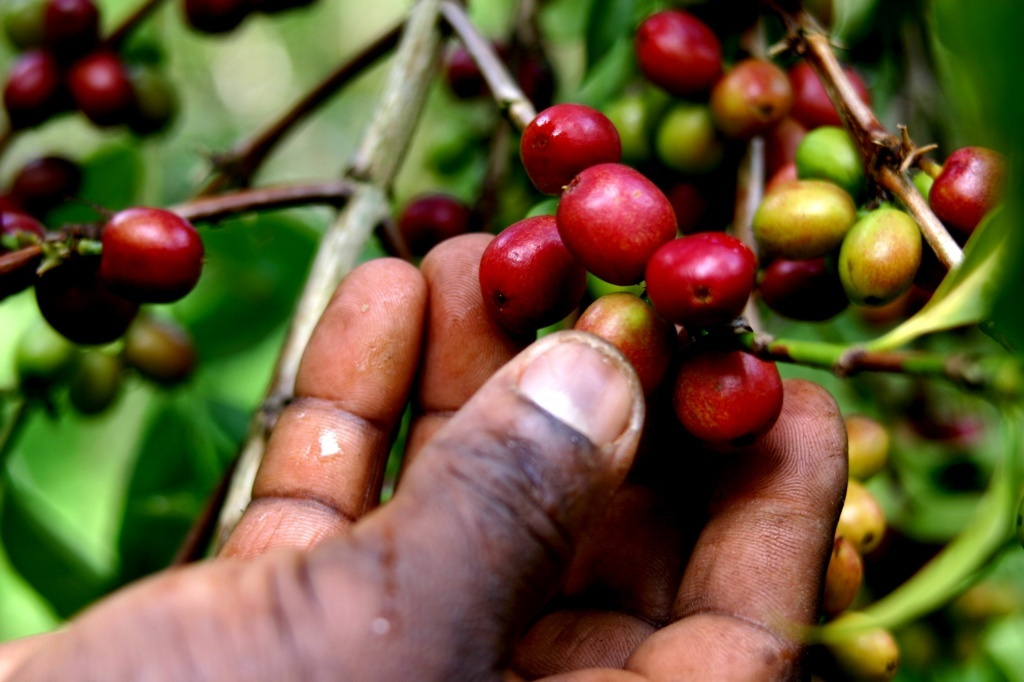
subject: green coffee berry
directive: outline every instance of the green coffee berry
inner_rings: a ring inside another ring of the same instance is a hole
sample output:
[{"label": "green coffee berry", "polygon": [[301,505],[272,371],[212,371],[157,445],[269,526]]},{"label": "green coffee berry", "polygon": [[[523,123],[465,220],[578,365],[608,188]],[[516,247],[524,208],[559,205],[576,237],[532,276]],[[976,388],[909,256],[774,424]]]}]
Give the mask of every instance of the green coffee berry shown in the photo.
[{"label": "green coffee berry", "polygon": [[864,190],[866,177],[862,161],[856,144],[848,132],[842,128],[831,126],[823,126],[808,132],[798,146],[795,155],[798,178],[828,180],[840,186],[853,197],[859,196]]},{"label": "green coffee berry", "polygon": [[820,180],[799,180],[779,186],[775,191],[766,195],[754,216],[753,232],[762,253],[767,256],[793,260],[804,260],[824,256],[841,244],[844,237],[856,220],[856,207],[850,195],[836,184]]},{"label": "green coffee berry", "polygon": [[123,363],[119,357],[96,349],[90,349],[80,355],[72,370],[69,382],[69,399],[72,406],[81,414],[94,415],[104,411],[114,402],[120,393],[123,383]]},{"label": "green coffee berry", "polygon": [[872,211],[853,226],[843,241],[839,259],[839,274],[844,289],[851,302],[862,305],[877,306],[890,302],[909,289],[920,265],[922,256],[922,240],[919,226],[909,215],[891,207],[884,207]]},{"label": "green coffee berry", "polygon": [[688,173],[703,173],[713,170],[721,162],[723,154],[723,145],[717,134],[710,110],[707,106],[694,104],[680,103],[672,107],[666,114],[658,127],[655,144],[658,157],[664,164],[676,170]]}]

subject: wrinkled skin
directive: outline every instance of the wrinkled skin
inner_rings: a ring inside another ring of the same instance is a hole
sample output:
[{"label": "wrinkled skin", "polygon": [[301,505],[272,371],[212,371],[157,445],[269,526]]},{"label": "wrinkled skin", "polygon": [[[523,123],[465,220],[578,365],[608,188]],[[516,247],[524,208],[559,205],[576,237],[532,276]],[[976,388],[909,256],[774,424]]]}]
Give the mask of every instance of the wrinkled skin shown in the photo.
[{"label": "wrinkled skin", "polygon": [[[310,342],[298,380],[297,397],[280,420],[257,478],[253,501],[217,560],[150,578],[94,606],[62,631],[0,647],[0,679],[31,680],[519,680],[550,676],[561,681],[625,680],[786,679],[798,677],[802,646],[790,637],[792,624],[814,621],[846,480],[845,433],[836,405],[822,389],[805,381],[786,384],[784,409],[775,427],[748,449],[725,456],[700,452],[676,438],[665,399],[651,400],[643,444],[639,449],[644,404],[637,379],[610,347],[579,331],[548,337],[517,356],[522,342],[503,333],[483,312],[475,269],[489,237],[477,234],[450,240],[431,252],[420,271],[398,260],[376,260],[360,266],[340,287]],[[416,406],[407,465],[393,500],[375,509],[387,446],[410,390]]]}]

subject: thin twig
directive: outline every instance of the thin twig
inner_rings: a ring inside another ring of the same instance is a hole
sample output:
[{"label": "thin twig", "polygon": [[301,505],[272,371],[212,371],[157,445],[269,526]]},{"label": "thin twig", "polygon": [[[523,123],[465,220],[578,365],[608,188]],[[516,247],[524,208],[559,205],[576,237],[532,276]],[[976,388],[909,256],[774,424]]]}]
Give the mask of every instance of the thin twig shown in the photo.
[{"label": "thin twig", "polygon": [[197,222],[213,222],[245,212],[272,210],[315,204],[325,204],[338,207],[342,206],[353,193],[353,183],[342,180],[330,182],[272,186],[197,199],[168,209],[187,220]]},{"label": "thin twig", "polygon": [[251,138],[237,145],[233,150],[215,157],[216,175],[200,194],[207,197],[229,187],[247,187],[264,161],[276,146],[297,124],[323,104],[353,79],[395,47],[401,34],[402,24],[397,24],[358,53],[348,59],[268,127]]},{"label": "thin twig", "polygon": [[143,0],[143,2],[114,29],[104,41],[105,45],[112,50],[117,51],[121,45],[130,35],[133,30],[153,11],[160,6],[163,0]]},{"label": "thin twig", "polygon": [[464,7],[453,0],[441,0],[441,11],[445,21],[454,30],[483,75],[499,108],[508,118],[520,133],[536,116],[536,108],[525,95],[488,40],[482,36],[468,16]]},{"label": "thin twig", "polygon": [[858,347],[805,340],[771,339],[759,334],[747,333],[738,336],[737,341],[742,347],[763,359],[804,365],[829,371],[841,377],[867,372],[895,373],[946,380],[962,388],[985,393],[994,398],[1002,400],[1018,400],[1024,392],[1024,376],[1021,363],[1013,356],[975,357],[957,353],[948,354],[913,351],[871,351]]},{"label": "thin twig", "polygon": [[215,543],[221,546],[239,520],[251,497],[252,486],[272,429],[278,416],[294,394],[299,364],[316,324],[340,281],[355,265],[370,234],[390,213],[388,194],[403,160],[425,102],[428,90],[440,60],[439,0],[419,0],[410,11],[393,63],[374,115],[351,162],[346,177],[353,182],[353,192],[341,213],[321,241],[271,380],[263,406],[254,417],[218,521]]}]

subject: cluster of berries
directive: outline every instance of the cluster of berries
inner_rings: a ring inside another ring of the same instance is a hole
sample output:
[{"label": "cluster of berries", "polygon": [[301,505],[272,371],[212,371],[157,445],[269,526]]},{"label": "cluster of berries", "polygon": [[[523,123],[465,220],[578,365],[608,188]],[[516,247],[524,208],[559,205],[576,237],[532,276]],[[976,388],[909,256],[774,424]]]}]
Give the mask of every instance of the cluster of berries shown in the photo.
[{"label": "cluster of berries", "polygon": [[164,130],[176,111],[176,102],[170,86],[159,72],[148,66],[127,66],[116,51],[102,40],[99,33],[100,13],[93,0],[17,0],[5,9],[4,24],[9,39],[21,52],[9,71],[3,90],[3,101],[12,130],[36,126],[63,112],[79,110],[96,126],[105,127],[127,125],[135,134],[145,135]]}]

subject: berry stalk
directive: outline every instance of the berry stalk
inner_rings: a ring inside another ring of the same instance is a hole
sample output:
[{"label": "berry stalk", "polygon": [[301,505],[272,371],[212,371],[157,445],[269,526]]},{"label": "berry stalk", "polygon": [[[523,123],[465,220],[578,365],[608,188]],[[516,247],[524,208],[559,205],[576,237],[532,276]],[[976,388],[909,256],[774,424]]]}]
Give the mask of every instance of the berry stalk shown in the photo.
[{"label": "berry stalk", "polygon": [[219,518],[215,541],[218,546],[227,538],[251,498],[252,486],[272,428],[284,406],[292,398],[300,361],[317,322],[342,278],[354,267],[370,233],[390,216],[389,193],[420,116],[433,75],[439,63],[441,37],[439,28],[440,0],[421,0],[412,9],[407,19],[392,67],[369,128],[365,133],[345,176],[354,183],[352,195],[321,241],[276,366],[263,404],[254,417]]},{"label": "berry stalk", "polygon": [[888,132],[875,116],[870,107],[861,100],[835,55],[826,34],[822,33],[804,12],[796,15],[781,11],[790,31],[789,46],[803,55],[820,79],[842,120],[859,148],[867,172],[877,185],[883,188],[905,205],[918,224],[924,237],[942,263],[949,269],[959,266],[963,259],[962,251],[915,187],[899,169],[903,167],[905,161],[918,162],[922,150],[917,150],[905,135],[902,139]]},{"label": "berry stalk", "polygon": [[117,51],[122,43],[129,37],[132,31],[156,9],[161,5],[164,0],[142,0],[144,1],[116,27],[104,41],[105,45],[114,51]]},{"label": "berry stalk", "polygon": [[759,334],[746,333],[737,337],[739,344],[762,359],[799,364],[826,370],[842,377],[863,372],[895,373],[946,380],[964,389],[982,393],[999,401],[1011,401],[1020,399],[1024,383],[1020,363],[1014,358],[1006,356],[990,357],[970,357],[959,354],[944,354],[915,351],[869,351],[860,347],[804,340],[771,339]]},{"label": "berry stalk", "polygon": [[499,108],[509,119],[519,132],[523,131],[536,116],[536,110],[496,53],[488,40],[483,37],[468,16],[463,6],[453,0],[442,0],[440,7],[445,22],[454,30],[481,71]]},{"label": "berry stalk", "polygon": [[332,182],[271,186],[196,199],[168,209],[190,222],[213,222],[247,212],[282,209],[313,204],[325,204],[337,207],[342,206],[354,192],[354,184],[346,179]]},{"label": "berry stalk", "polygon": [[231,187],[246,187],[271,152],[293,128],[357,76],[396,46],[402,31],[402,24],[398,24],[339,66],[267,128],[237,145],[231,151],[215,156],[216,176],[201,192],[202,196],[212,195]]}]

